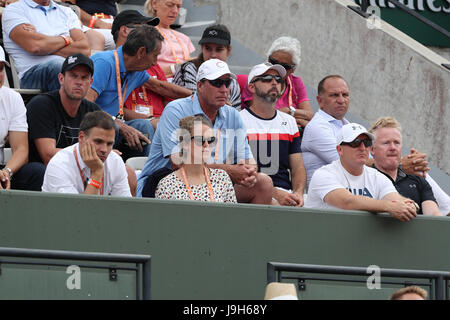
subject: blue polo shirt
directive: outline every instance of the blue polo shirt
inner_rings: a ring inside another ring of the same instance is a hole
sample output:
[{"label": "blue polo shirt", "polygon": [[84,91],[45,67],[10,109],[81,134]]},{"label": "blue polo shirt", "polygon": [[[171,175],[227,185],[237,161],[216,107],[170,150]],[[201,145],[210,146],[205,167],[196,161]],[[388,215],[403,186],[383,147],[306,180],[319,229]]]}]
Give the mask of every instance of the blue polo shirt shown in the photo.
[{"label": "blue polo shirt", "polygon": [[[114,54],[114,50],[109,51],[104,51],[94,54],[91,58],[94,63],[94,69],[93,82],[91,88],[96,91],[99,95],[96,102],[103,110],[113,116],[117,115],[119,111],[118,91],[117,86],[116,70]],[[117,48],[119,60],[120,74],[122,81],[122,90],[124,103],[133,90],[143,85],[150,77],[146,71],[139,71],[127,72],[124,65],[122,46]],[[126,87],[126,92],[125,89],[125,83]]]},{"label": "blue polo shirt", "polygon": [[[150,153],[147,161],[138,179],[137,195],[141,198],[143,188],[149,176],[157,170],[164,167],[171,168],[170,155],[179,152],[179,143],[177,137],[179,126],[179,121],[183,118],[196,115],[201,115],[209,119],[200,106],[197,94],[190,97],[175,100],[168,104],[164,110],[158,124],[157,129],[152,141]],[[239,113],[235,108],[225,105],[219,109],[218,113],[213,126],[214,135],[220,138],[218,143],[215,144],[212,150],[210,162],[221,164],[236,164],[241,160],[245,160],[253,158],[246,136],[246,131],[243,122]]]}]

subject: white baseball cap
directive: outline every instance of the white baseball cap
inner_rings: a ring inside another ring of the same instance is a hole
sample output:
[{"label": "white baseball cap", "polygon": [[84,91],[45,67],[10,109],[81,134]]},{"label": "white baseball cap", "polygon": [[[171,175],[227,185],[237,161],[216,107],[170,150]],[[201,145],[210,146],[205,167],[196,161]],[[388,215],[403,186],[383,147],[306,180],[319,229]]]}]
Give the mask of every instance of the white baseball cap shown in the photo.
[{"label": "white baseball cap", "polygon": [[365,134],[372,140],[374,140],[374,135],[368,132],[366,128],[363,126],[359,124],[355,123],[351,123],[344,125],[338,135],[336,141],[337,145],[339,145],[343,142],[347,142],[347,143],[351,142],[356,139],[359,135],[364,134]]},{"label": "white baseball cap", "polygon": [[284,78],[286,74],[286,71],[284,67],[278,64],[274,65],[268,62],[264,62],[266,63],[259,64],[253,67],[250,72],[248,78],[248,85],[252,81],[254,77],[259,76],[267,72],[267,71],[272,69],[278,72],[281,77]]},{"label": "white baseball cap", "polygon": [[218,59],[211,59],[202,63],[198,70],[196,78],[197,82],[204,79],[211,80],[215,80],[226,74],[230,74],[231,78],[236,79],[236,75],[231,72],[226,62]]},{"label": "white baseball cap", "polygon": [[10,65],[5,59],[5,53],[3,49],[4,48],[0,46],[0,62],[1,62],[5,63],[9,68],[10,66]]}]

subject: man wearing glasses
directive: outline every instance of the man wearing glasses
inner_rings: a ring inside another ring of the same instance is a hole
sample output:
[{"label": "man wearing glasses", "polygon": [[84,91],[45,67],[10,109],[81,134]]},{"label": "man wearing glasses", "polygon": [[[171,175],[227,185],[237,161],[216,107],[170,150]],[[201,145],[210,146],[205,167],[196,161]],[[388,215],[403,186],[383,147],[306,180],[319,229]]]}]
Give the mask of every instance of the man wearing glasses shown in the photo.
[{"label": "man wearing glasses", "polygon": [[274,185],[273,196],[277,203],[284,206],[303,206],[303,193],[306,183],[306,174],[303,162],[300,145],[300,136],[298,127],[294,117],[276,109],[277,100],[280,98],[283,79],[286,74],[285,68],[279,64],[263,63],[253,67],[248,78],[248,90],[253,94],[252,105],[241,111],[241,116],[247,129],[247,138],[258,163],[259,170],[271,177]]},{"label": "man wearing glasses", "polygon": [[167,105],[160,119],[153,141],[149,157],[138,179],[138,196],[149,196],[148,190],[155,174],[162,169],[175,169],[181,164],[176,160],[180,150],[178,143],[177,134],[180,119],[195,115],[201,115],[211,122],[216,140],[212,150],[211,157],[208,167],[215,169],[224,169],[229,175],[234,184],[238,202],[265,204],[272,204],[272,180],[267,175],[257,172],[257,167],[246,138],[246,131],[239,113],[236,109],[226,105],[228,99],[231,81],[236,76],[231,73],[226,62],[216,59],[210,59],[201,65],[197,74],[197,93],[190,97],[173,101]]},{"label": "man wearing glasses", "polygon": [[412,200],[402,197],[397,191],[389,179],[375,169],[364,166],[369,156],[369,147],[371,147],[374,136],[361,125],[354,123],[349,123],[343,126],[336,139],[336,149],[339,155],[339,159],[315,171],[311,180],[305,206],[309,208],[338,208],[348,210],[360,210],[372,212],[388,212],[393,217],[401,221],[409,221],[417,216],[418,205]]}]

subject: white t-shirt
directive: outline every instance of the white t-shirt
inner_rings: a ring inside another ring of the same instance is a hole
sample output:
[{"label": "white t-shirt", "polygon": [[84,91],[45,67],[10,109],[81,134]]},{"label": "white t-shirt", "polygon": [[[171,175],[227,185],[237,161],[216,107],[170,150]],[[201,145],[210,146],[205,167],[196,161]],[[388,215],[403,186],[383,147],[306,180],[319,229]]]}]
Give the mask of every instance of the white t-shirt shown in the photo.
[{"label": "white t-shirt", "polygon": [[347,172],[341,164],[340,160],[336,160],[331,163],[316,170],[311,180],[305,206],[309,208],[332,208],[336,209],[336,207],[330,205],[324,201],[325,196],[330,192],[337,189],[348,189],[352,194],[366,196],[375,199],[380,200],[390,193],[397,192],[391,181],[384,175],[372,168],[364,166],[363,173],[359,176],[354,176]]},{"label": "white t-shirt", "polygon": [[[83,174],[87,180],[90,176],[90,170],[82,160],[79,149],[79,143],[65,148],[56,153],[49,162],[45,172],[42,190],[44,192],[67,193],[80,194],[84,193],[85,189],[77,163],[74,152],[74,148],[77,147],[77,155],[80,167]],[[131,194],[128,182],[128,177],[124,163],[121,157],[112,151],[108,156],[105,162],[104,169],[105,174],[104,181],[104,195],[131,197]]]},{"label": "white t-shirt", "polygon": [[23,101],[19,93],[9,88],[5,87],[1,87],[0,90],[0,164],[3,164],[4,160],[4,155],[3,151],[5,143],[5,139],[9,131],[28,132],[28,128],[26,114],[26,109]]}]

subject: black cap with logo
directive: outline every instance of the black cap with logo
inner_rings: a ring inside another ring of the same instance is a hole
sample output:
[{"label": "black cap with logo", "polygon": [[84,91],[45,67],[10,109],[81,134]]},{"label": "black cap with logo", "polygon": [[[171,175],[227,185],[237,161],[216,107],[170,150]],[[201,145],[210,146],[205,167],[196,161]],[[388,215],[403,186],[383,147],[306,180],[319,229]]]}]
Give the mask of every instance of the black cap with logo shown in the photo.
[{"label": "black cap with logo", "polygon": [[76,53],[78,54],[71,55],[66,58],[62,66],[61,74],[62,73],[71,70],[75,67],[79,65],[83,65],[87,67],[90,71],[92,76],[94,72],[94,65],[92,60],[88,57],[80,53]]},{"label": "black cap with logo", "polygon": [[207,27],[204,31],[202,37],[199,42],[200,45],[207,43],[213,43],[223,45],[230,45],[231,40],[231,36],[230,33],[220,28],[220,26],[215,25],[213,26]]},{"label": "black cap with logo", "polygon": [[160,22],[159,18],[155,17],[149,17],[142,15],[139,11],[135,10],[124,10],[119,13],[114,19],[112,26],[111,32],[113,35],[119,30],[121,26],[129,24],[147,24],[153,26],[157,26]]}]

